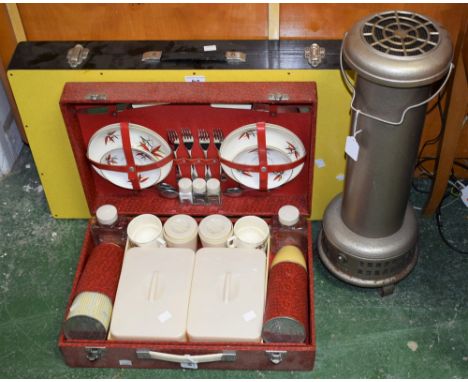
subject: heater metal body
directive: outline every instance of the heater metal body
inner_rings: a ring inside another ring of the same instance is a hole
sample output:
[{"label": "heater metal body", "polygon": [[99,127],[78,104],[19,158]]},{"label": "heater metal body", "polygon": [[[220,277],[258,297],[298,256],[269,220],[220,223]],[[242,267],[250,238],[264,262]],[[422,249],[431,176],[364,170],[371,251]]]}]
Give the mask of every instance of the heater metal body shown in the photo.
[{"label": "heater metal body", "polygon": [[352,284],[364,287],[381,287],[390,292],[394,285],[412,270],[417,260],[418,225],[414,211],[408,201],[412,174],[417,157],[418,148],[425,117],[427,101],[431,96],[434,83],[450,73],[452,54],[452,46],[447,32],[435,23],[423,16],[411,12],[393,11],[371,16],[357,23],[344,39],[342,53],[344,59],[357,74],[351,108],[353,114],[351,131],[360,146],[357,160],[347,157],[347,163],[344,192],[333,199],[325,211],[318,247],[320,256],[326,267],[339,278]]}]

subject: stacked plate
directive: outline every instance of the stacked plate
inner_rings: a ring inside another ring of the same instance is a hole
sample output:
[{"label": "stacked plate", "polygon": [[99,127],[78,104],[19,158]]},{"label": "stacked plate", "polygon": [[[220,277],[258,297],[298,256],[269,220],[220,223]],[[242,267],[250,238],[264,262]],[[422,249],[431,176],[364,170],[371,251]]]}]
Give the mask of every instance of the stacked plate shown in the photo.
[{"label": "stacked plate", "polygon": [[[303,158],[307,154],[302,141],[294,133],[287,129],[278,125],[266,123],[266,143],[267,159],[268,165],[275,165],[291,163]],[[259,165],[259,160],[256,124],[250,124],[235,130],[228,135],[223,142],[220,148],[220,154],[221,158],[234,163],[249,165]],[[225,164],[222,164],[223,171],[232,179],[247,187],[254,189],[259,189],[259,173],[234,169]],[[272,172],[268,174],[268,189],[273,189],[279,187],[295,178],[301,171],[304,165],[302,163],[291,169],[279,172]]]},{"label": "stacked plate", "polygon": [[[123,146],[119,122],[103,127],[96,132],[89,141],[87,155],[90,160],[100,163],[113,166],[123,166],[127,164]],[[154,163],[169,155],[171,151],[170,147],[166,141],[160,135],[145,127],[133,123],[129,123],[129,131],[131,147],[134,161],[137,166],[142,165],[146,165]],[[141,189],[147,188],[161,181],[166,178],[170,171],[172,166],[172,161],[160,168],[138,173],[139,184]],[[93,166],[94,170],[101,176],[112,183],[126,189],[133,189],[133,185],[130,181],[126,172],[103,170]]]}]

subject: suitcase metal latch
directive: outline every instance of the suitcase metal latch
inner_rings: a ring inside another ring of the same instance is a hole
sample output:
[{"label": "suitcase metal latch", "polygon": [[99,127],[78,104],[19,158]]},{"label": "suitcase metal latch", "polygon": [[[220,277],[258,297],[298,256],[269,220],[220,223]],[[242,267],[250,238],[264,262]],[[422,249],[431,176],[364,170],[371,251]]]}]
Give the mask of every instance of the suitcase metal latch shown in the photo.
[{"label": "suitcase metal latch", "polygon": [[106,94],[102,94],[92,93],[85,96],[85,99],[91,101],[105,101],[107,98]]},{"label": "suitcase metal latch", "polygon": [[239,51],[226,51],[225,54],[226,61],[229,63],[245,63],[246,61],[246,53]]},{"label": "suitcase metal latch", "polygon": [[316,43],[314,43],[309,47],[305,48],[304,53],[305,58],[306,58],[311,66],[315,68],[321,64],[323,58],[325,57],[326,53],[325,48],[321,47]]},{"label": "suitcase metal latch", "polygon": [[105,347],[85,347],[86,357],[89,361],[93,362],[100,359],[102,356],[106,349]]},{"label": "suitcase metal latch", "polygon": [[268,99],[271,101],[285,101],[289,100],[289,95],[284,93],[272,93],[268,95]]},{"label": "suitcase metal latch", "polygon": [[161,61],[162,51],[148,51],[143,53],[141,61],[143,62],[152,63],[158,63]]},{"label": "suitcase metal latch", "polygon": [[266,354],[270,362],[271,362],[274,364],[278,364],[282,362],[286,357],[287,353],[287,351],[265,351]]},{"label": "suitcase metal latch", "polygon": [[84,48],[81,44],[77,44],[72,48],[68,50],[67,55],[67,61],[69,65],[71,68],[75,68],[82,64],[87,58],[89,53],[89,49],[88,48]]}]

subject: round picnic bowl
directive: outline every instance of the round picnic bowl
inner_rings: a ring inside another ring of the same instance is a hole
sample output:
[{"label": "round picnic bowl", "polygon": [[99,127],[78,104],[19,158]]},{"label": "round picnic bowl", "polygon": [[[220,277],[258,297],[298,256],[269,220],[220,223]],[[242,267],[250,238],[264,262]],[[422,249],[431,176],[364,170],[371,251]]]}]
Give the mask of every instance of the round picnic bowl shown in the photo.
[{"label": "round picnic bowl", "polygon": [[[115,123],[103,127],[94,133],[90,140],[88,145],[87,156],[91,161],[111,166],[126,166],[127,162],[119,123]],[[129,123],[129,132],[131,151],[135,165],[140,166],[148,165],[156,162],[166,157],[171,154],[171,149],[165,139],[155,132],[145,127],[133,123]],[[172,165],[172,161],[159,168],[138,172],[138,182],[140,189],[147,188],[164,180],[170,172]],[[102,177],[112,183],[120,187],[127,189],[134,189],[134,185],[129,179],[128,173],[124,171],[114,171],[106,169],[100,169],[93,165],[93,169]]]},{"label": "round picnic bowl", "polygon": [[[265,123],[266,149],[267,165],[279,165],[291,163],[300,160],[307,154],[305,148],[299,137],[289,130],[278,125]],[[250,124],[241,127],[233,131],[224,139],[219,152],[221,159],[237,164],[250,165],[259,165],[259,159],[256,124]],[[227,163],[222,163],[223,170],[230,178],[247,187],[254,189],[260,189],[260,179],[259,172],[241,170],[230,167]],[[273,189],[279,187],[295,178],[302,170],[304,163],[299,163],[296,167],[282,171],[268,173],[268,178],[267,189]]]}]

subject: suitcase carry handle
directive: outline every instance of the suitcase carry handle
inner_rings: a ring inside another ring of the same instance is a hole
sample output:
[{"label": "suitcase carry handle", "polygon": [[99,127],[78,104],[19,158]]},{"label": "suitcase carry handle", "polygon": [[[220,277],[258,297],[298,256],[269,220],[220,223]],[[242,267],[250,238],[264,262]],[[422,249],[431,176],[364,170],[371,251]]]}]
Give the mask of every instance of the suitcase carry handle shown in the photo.
[{"label": "suitcase carry handle", "polygon": [[198,52],[195,51],[191,52],[163,52],[161,59],[162,62],[173,61],[201,61],[218,62],[222,62],[226,63],[227,61],[224,53],[219,51],[213,52]]},{"label": "suitcase carry handle", "polygon": [[220,353],[197,355],[188,355],[190,354],[181,355],[166,353],[152,351],[145,349],[138,349],[136,352],[137,358],[142,359],[148,359],[164,361],[178,363],[180,363],[182,367],[189,368],[196,368],[196,365],[200,363],[217,362],[232,362],[236,361],[237,356],[235,351],[224,351]]},{"label": "suitcase carry handle", "polygon": [[148,51],[143,53],[141,61],[147,63],[153,63],[177,61],[181,61],[188,62],[192,61],[207,62],[221,62],[230,64],[243,63],[247,62],[247,56],[245,52],[237,51],[227,51],[223,52],[219,51],[207,51],[209,52],[193,51],[165,52],[160,51]]}]

